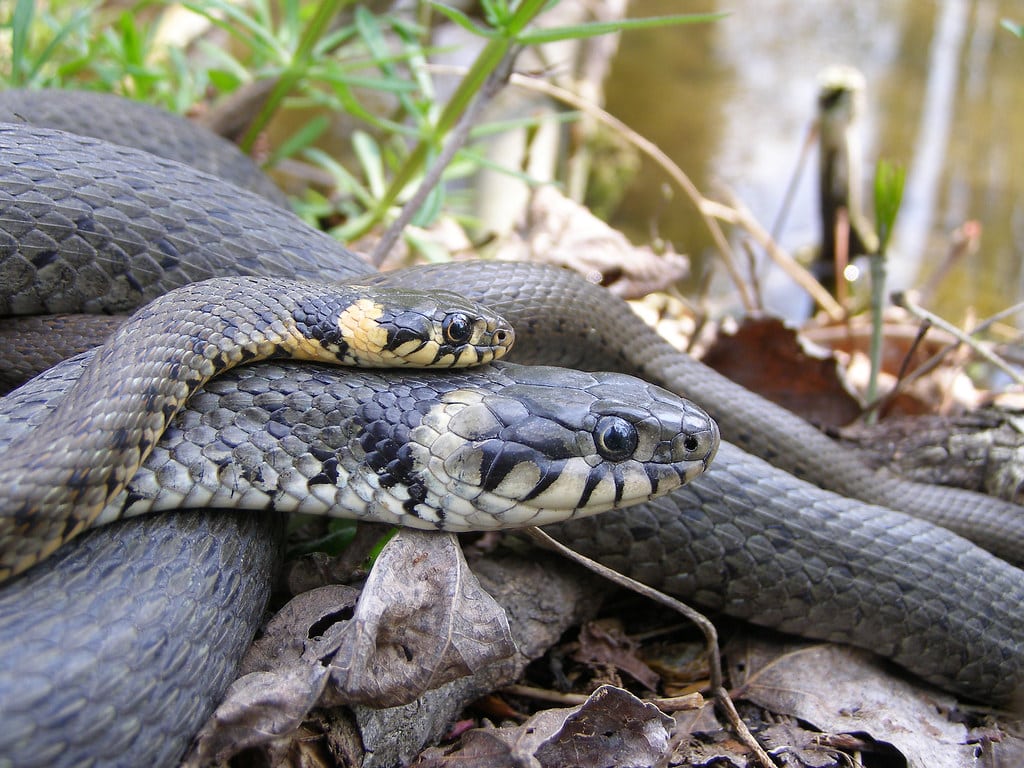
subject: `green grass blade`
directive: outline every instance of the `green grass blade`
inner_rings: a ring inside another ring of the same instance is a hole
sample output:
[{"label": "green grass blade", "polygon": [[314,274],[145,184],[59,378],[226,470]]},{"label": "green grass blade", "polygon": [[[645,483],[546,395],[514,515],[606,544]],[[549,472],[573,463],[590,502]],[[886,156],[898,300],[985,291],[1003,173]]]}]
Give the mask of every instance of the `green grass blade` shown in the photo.
[{"label": "green grass blade", "polygon": [[577,25],[540,29],[520,34],[517,39],[522,45],[532,45],[572,39],[579,39],[626,31],[656,28],[689,24],[704,23],[718,20],[728,15],[727,13],[709,13],[707,14],[686,14],[602,22],[593,22]]},{"label": "green grass blade", "polygon": [[[15,83],[20,86],[40,86],[44,84],[38,80],[43,67],[54,58],[58,51],[71,34],[84,27],[93,11],[91,6],[77,10],[70,19],[58,28],[54,36],[26,70],[22,69],[20,73],[21,80]],[[28,52],[27,48],[23,48],[21,55],[12,53],[12,66],[20,60],[20,66],[24,67]],[[28,46],[30,33],[27,29],[20,32],[22,46]],[[19,0],[16,15],[23,4],[32,6],[31,0],[26,3]],[[16,18],[11,20],[16,24],[26,23],[24,18],[20,20]],[[27,23],[31,24],[32,16],[29,12]],[[12,29],[13,36],[18,34],[17,29]],[[17,43],[12,38],[12,47],[16,47]]]},{"label": "green grass blade", "polygon": [[17,0],[11,19],[12,47],[10,80],[12,85],[19,86],[26,84],[27,80],[28,65],[27,58],[29,47],[31,29],[35,8],[34,0]]},{"label": "green grass blade", "polygon": [[317,39],[326,32],[332,20],[345,0],[323,0],[316,7],[315,12],[303,31],[295,52],[287,63],[286,69],[280,74],[272,90],[263,106],[239,143],[243,151],[250,152],[259,134],[264,130],[285,99],[300,80],[306,76],[309,65],[309,58]]},{"label": "green grass blade", "polygon": [[298,130],[289,136],[276,147],[265,164],[272,167],[284,159],[300,153],[308,149],[324,132],[331,122],[327,116],[322,114],[314,117],[301,126]]},{"label": "green grass blade", "polygon": [[367,132],[357,130],[353,133],[352,140],[353,150],[366,178],[370,194],[376,199],[383,195],[386,188],[386,184],[383,161],[379,145]]},{"label": "green grass blade", "polygon": [[1005,29],[1019,38],[1024,39],[1024,24],[1017,23],[1007,18],[1001,20],[1000,25]]},{"label": "green grass blade", "polygon": [[435,0],[428,0],[428,4],[436,11],[452,22],[469,32],[475,35],[486,38],[497,38],[500,34],[498,31],[477,25],[470,17],[461,11],[451,6],[446,5]]}]

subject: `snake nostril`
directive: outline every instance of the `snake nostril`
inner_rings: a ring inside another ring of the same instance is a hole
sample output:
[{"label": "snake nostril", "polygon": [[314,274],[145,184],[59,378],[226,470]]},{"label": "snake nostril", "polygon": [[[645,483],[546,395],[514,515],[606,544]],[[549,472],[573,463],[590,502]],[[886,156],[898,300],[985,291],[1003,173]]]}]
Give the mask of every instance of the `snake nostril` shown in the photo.
[{"label": "snake nostril", "polygon": [[685,449],[689,452],[696,452],[700,446],[701,442],[697,436],[692,435],[686,437],[683,444]]}]

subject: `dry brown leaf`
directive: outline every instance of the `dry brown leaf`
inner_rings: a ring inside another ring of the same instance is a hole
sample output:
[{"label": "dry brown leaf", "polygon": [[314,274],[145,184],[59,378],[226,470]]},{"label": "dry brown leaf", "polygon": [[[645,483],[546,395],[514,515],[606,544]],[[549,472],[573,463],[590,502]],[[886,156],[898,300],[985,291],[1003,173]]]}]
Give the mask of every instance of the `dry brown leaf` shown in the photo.
[{"label": "dry brown leaf", "polygon": [[458,748],[436,748],[427,750],[415,764],[416,768],[440,768],[444,766],[485,765],[500,768],[504,766],[537,766],[541,768],[589,768],[593,766],[615,766],[626,768],[654,765],[668,753],[674,720],[621,688],[601,686],[579,707],[544,710],[520,726],[494,729],[476,729],[465,734]]},{"label": "dry brown leaf", "polygon": [[204,765],[213,761],[224,760],[246,748],[270,745],[292,733],[318,701],[329,679],[328,670],[321,660],[322,646],[337,647],[333,640],[340,622],[348,621],[359,594],[358,590],[334,584],[307,592],[293,599],[274,616],[248,651],[240,667],[240,677],[230,687],[221,704],[201,730],[186,761],[186,765]]},{"label": "dry brown leaf", "polygon": [[481,587],[468,568],[455,536],[404,530],[395,535],[381,553],[361,593],[345,586],[326,586],[298,595],[273,618],[242,664],[246,674],[234,683],[225,699],[198,736],[189,765],[200,765],[227,758],[246,748],[261,746],[277,751],[314,706],[360,703],[380,708],[406,704],[431,689],[516,653],[504,611]]},{"label": "dry brown leaf", "polygon": [[320,666],[291,665],[272,672],[254,672],[236,680],[228,690],[224,700],[200,731],[183,765],[187,768],[194,768],[225,760],[245,749],[269,744],[292,733],[301,723],[315,703],[327,681],[327,670]]},{"label": "dry brown leaf", "polygon": [[375,707],[396,707],[414,700],[422,693],[502,659],[509,658],[516,652],[504,611],[481,587],[466,563],[457,539],[452,535],[402,529],[384,548],[369,576],[351,622],[346,625],[345,642],[331,661],[331,680],[346,702],[364,703]]},{"label": "dry brown leaf", "polygon": [[734,697],[751,701],[773,712],[799,718],[826,733],[842,734],[849,733],[864,734],[879,743],[892,745],[906,758],[909,768],[964,768],[977,765],[973,747],[965,744],[968,730],[961,724],[947,719],[944,714],[957,706],[952,697],[895,677],[876,658],[865,652],[845,646],[826,644],[785,643],[775,640],[746,638],[744,650],[728,651],[734,682],[738,687]]},{"label": "dry brown leaf", "polygon": [[327,585],[298,594],[275,614],[249,649],[240,666],[239,677],[255,672],[273,671],[288,665],[300,664],[308,667],[311,658],[319,660],[322,654],[326,636],[328,647],[326,653],[334,652],[333,628],[350,619],[359,598],[360,590],[342,585]]},{"label": "dry brown leaf", "polygon": [[632,677],[650,691],[655,691],[659,681],[659,675],[637,656],[639,645],[625,634],[620,622],[605,620],[586,622],[582,627],[577,641],[578,647],[572,656],[574,660],[587,664],[599,663],[610,665]]},{"label": "dry brown leaf", "polygon": [[768,317],[758,318],[746,317],[734,334],[720,334],[701,361],[736,382],[818,425],[841,426],[850,422],[860,414],[860,405],[847,390],[838,372],[836,359],[826,352],[815,351],[779,319]]},{"label": "dry brown leaf", "polygon": [[647,247],[632,245],[625,236],[596,217],[585,207],[567,197],[555,187],[547,185],[538,188],[533,194],[521,234],[515,233],[507,238],[496,255],[498,260],[528,261],[557,265],[575,270],[591,282],[602,285],[621,298],[639,298],[656,291],[663,291],[685,277],[689,271],[689,261],[685,256],[671,252],[659,254]]}]

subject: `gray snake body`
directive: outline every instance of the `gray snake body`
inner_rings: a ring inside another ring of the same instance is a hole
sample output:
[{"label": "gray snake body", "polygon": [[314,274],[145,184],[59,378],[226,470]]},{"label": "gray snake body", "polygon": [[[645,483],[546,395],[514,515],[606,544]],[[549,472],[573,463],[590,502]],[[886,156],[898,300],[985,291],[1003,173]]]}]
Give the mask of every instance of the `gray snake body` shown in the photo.
[{"label": "gray snake body", "polygon": [[100,518],[107,500],[126,486],[185,401],[212,377],[239,364],[280,357],[359,367],[435,366],[447,370],[502,357],[512,343],[513,330],[503,319],[453,293],[441,291],[423,292],[237,276],[187,284],[148,303],[98,349],[54,412],[34,427],[30,437],[0,453],[0,485],[7,494],[0,504],[0,580],[24,571]]},{"label": "gray snake body", "polygon": [[[608,514],[562,527],[571,541],[679,594],[766,624],[818,636],[857,642],[888,653],[921,676],[966,695],[1015,700],[1024,682],[1024,619],[1017,608],[1024,600],[1024,573],[935,526],[818,490],[726,445],[717,464],[689,489],[633,512]],[[23,154],[31,170],[0,170],[1,218],[18,221],[35,252],[10,240],[0,242],[0,285],[13,273],[20,286],[59,282],[76,301],[61,301],[60,310],[77,311],[97,306],[113,312],[166,288],[175,280],[206,276],[207,262],[221,247],[241,257],[240,270],[304,276],[322,266],[340,279],[369,271],[359,261],[297,224],[290,216],[179,167],[53,133],[9,145],[12,130],[0,133],[5,158]],[[844,465],[848,457],[806,445],[806,424],[793,431],[771,406],[740,389],[723,384],[646,335],[639,339],[626,309],[606,296],[585,315],[553,318],[532,312],[524,280],[540,281],[556,295],[559,282],[579,283],[575,278],[525,265],[498,282],[491,271],[456,266],[458,277],[433,272],[446,286],[470,284],[475,273],[488,288],[474,297],[492,304],[516,325],[521,352],[542,362],[637,370],[661,382],[666,373],[685,369],[683,386],[717,416],[729,438],[757,448],[802,476],[814,477],[816,458],[828,462],[822,473],[838,475],[844,491],[905,500],[919,491]],[[41,219],[30,218],[15,191],[28,189],[26,178],[49,174],[30,143],[36,141],[43,155],[84,180],[46,183],[58,192],[45,205],[36,192],[29,208],[61,211],[61,199],[80,207],[74,188],[88,187],[108,219],[89,213],[78,221],[99,222],[107,229],[93,240],[68,227],[76,259],[118,264],[119,278],[79,281],[60,248],[67,238],[51,234],[46,218],[67,214],[44,213]],[[980,520],[1001,519],[995,529],[1008,554],[1020,560],[1020,527],[1015,508],[968,494],[950,496],[943,489],[924,492],[925,514],[942,516],[956,505],[974,511]],[[132,186],[143,188],[147,207],[126,203],[150,224],[150,242],[126,233],[129,214],[113,212]],[[86,182],[68,158],[76,156],[110,182]],[[187,185],[184,195],[161,194],[164,177]],[[108,306],[102,298],[106,282],[125,298]],[[173,242],[174,259],[161,264],[166,242]],[[137,181],[128,185],[116,180],[119,167]],[[220,235],[221,228],[246,242],[240,247]],[[17,681],[0,677],[0,691],[12,690]],[[298,266],[293,269],[278,253],[296,254]],[[147,265],[139,278],[132,271],[133,258]],[[0,648],[17,645],[0,630]],[[205,240],[181,222],[192,218]],[[640,362],[626,353],[641,354],[646,346],[651,354]],[[247,223],[231,224],[237,211]],[[16,603],[9,586],[2,597]],[[60,566],[44,563],[40,574]]]}]

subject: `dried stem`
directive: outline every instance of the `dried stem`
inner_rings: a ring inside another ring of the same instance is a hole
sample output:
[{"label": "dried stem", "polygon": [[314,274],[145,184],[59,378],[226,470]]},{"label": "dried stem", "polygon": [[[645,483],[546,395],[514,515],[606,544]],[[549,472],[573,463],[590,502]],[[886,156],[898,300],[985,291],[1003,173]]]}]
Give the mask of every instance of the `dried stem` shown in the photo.
[{"label": "dried stem", "polygon": [[[959,342],[968,346],[979,356],[1008,375],[1019,385],[1024,385],[1024,377],[1005,361],[967,333],[951,323],[918,305],[904,291],[892,295],[892,300],[895,305],[905,309],[918,318],[929,322],[933,325],[953,335]],[[980,329],[975,329],[975,334]]]},{"label": "dried stem", "polygon": [[546,548],[554,550],[563,556],[617,585],[676,611],[697,626],[704,636],[707,649],[710,680],[710,693],[743,743],[750,749],[765,768],[778,768],[771,758],[755,739],[740,717],[724,686],[717,631],[712,622],[704,615],[683,603],[663,593],[626,576],[583,555],[560,543],[539,528],[531,527],[523,532]]}]

